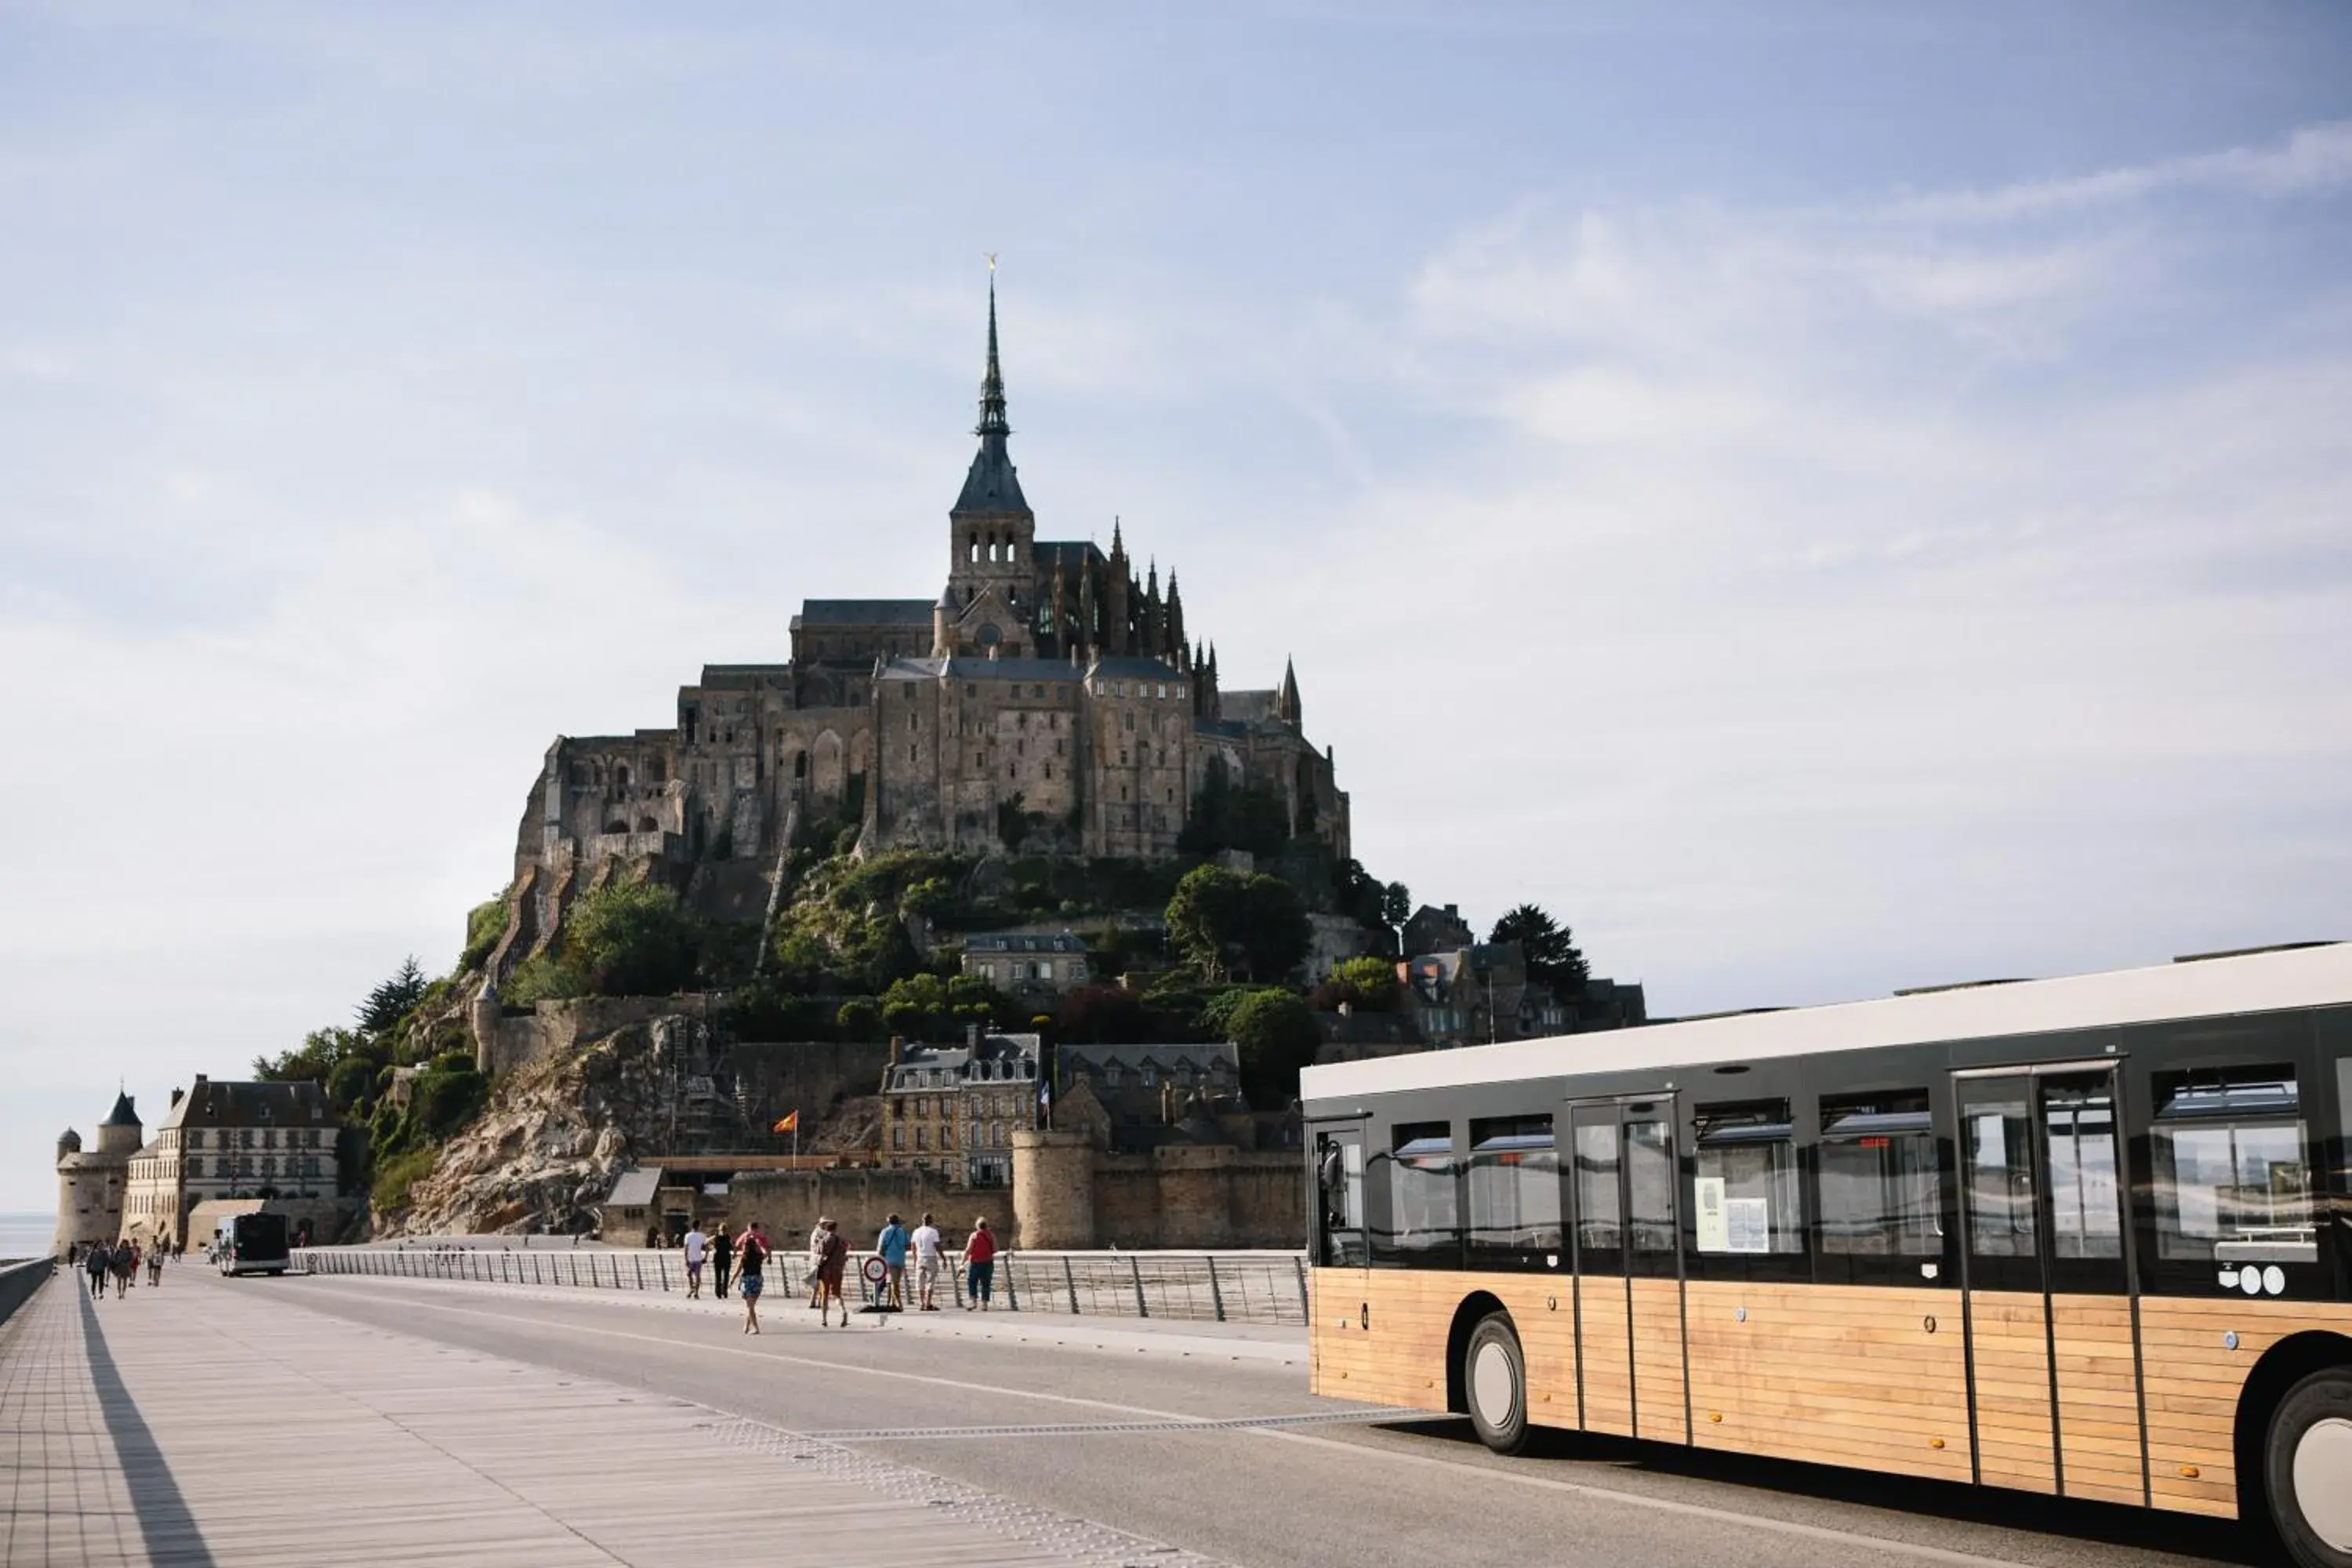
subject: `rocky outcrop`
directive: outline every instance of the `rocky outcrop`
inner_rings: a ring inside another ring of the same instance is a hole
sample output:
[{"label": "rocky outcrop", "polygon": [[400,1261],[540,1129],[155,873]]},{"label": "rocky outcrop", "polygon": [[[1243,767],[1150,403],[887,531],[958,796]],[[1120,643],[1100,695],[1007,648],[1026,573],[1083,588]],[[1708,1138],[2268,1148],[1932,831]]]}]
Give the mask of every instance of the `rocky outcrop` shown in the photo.
[{"label": "rocky outcrop", "polygon": [[489,1106],[477,1121],[442,1147],[432,1172],[415,1183],[401,1212],[373,1216],[378,1237],[586,1229],[618,1174],[635,1163],[640,1152],[663,1148],[670,1137],[680,1078],[702,1069],[709,1055],[706,1025],[690,1016],[669,1014],[633,1022],[565,1053],[498,1078]]}]

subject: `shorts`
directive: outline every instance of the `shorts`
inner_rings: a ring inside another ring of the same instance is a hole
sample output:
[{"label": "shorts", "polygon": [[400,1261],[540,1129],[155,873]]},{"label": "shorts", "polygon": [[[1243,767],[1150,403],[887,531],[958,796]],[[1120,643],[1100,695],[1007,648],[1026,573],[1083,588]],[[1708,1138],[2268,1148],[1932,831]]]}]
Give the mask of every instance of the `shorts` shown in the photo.
[{"label": "shorts", "polygon": [[761,1275],[755,1273],[740,1277],[737,1282],[738,1289],[740,1295],[747,1299],[756,1299],[762,1293],[762,1279]]},{"label": "shorts", "polygon": [[688,1260],[685,1266],[689,1279],[698,1279],[703,1267],[702,1261],[698,1259]]},{"label": "shorts", "polygon": [[917,1270],[919,1286],[928,1289],[937,1284],[940,1275],[940,1261],[936,1258],[919,1260]]}]

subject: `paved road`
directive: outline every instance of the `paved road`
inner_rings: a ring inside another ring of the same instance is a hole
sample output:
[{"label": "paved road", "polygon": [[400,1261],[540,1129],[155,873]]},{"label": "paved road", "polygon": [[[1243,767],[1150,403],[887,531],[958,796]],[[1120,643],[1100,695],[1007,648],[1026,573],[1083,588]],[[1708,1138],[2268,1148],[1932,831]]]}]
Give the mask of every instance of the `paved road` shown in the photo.
[{"label": "paved road", "polygon": [[2264,1561],[2261,1547],[2233,1528],[2192,1520],[1547,1433],[1531,1455],[1503,1461],[1485,1453],[1458,1422],[1186,1428],[1202,1419],[1326,1416],[1345,1407],[1308,1396],[1298,1335],[1029,1316],[980,1321],[961,1315],[820,1331],[800,1302],[774,1302],[762,1338],[741,1336],[730,1305],[374,1280],[192,1280],[193,1289],[251,1291],[300,1309],[658,1393],[838,1442],[1029,1504],[1094,1521],[1250,1568],[1460,1568],[1467,1563],[1897,1568],[1905,1563],[2008,1563],[2093,1568]]}]

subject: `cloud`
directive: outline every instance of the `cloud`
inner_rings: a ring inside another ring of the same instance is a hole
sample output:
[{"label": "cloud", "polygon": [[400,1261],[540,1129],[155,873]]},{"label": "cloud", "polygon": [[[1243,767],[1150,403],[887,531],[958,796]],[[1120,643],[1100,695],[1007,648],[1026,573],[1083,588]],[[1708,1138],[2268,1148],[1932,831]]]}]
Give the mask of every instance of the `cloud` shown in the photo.
[{"label": "cloud", "polygon": [[1895,204],[1890,210],[1895,216],[1931,222],[2002,223],[2121,205],[2179,192],[2209,192],[2272,198],[2323,193],[2352,184],[2352,121],[2336,121],[2299,128],[2276,146],[2242,147],[2073,177],[2016,184],[1984,191],[1967,190],[1916,195]]}]

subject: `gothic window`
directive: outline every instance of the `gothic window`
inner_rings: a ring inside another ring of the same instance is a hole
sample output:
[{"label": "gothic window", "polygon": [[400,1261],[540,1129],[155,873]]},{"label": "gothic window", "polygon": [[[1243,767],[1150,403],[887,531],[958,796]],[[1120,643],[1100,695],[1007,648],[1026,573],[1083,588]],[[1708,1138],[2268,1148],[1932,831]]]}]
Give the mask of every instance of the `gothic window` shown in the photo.
[{"label": "gothic window", "polygon": [[1124,723],[1123,728],[1129,731],[1133,731],[1135,728],[1135,715],[1130,711],[1123,715]]},{"label": "gothic window", "polygon": [[974,533],[968,537],[968,560],[975,563],[980,559],[978,535]]},{"label": "gothic window", "polygon": [[625,764],[616,765],[614,778],[615,787],[625,792],[630,786],[630,772]]},{"label": "gothic window", "polygon": [[795,752],[793,758],[793,776],[797,779],[805,779],[808,769],[808,757],[805,752]]}]

